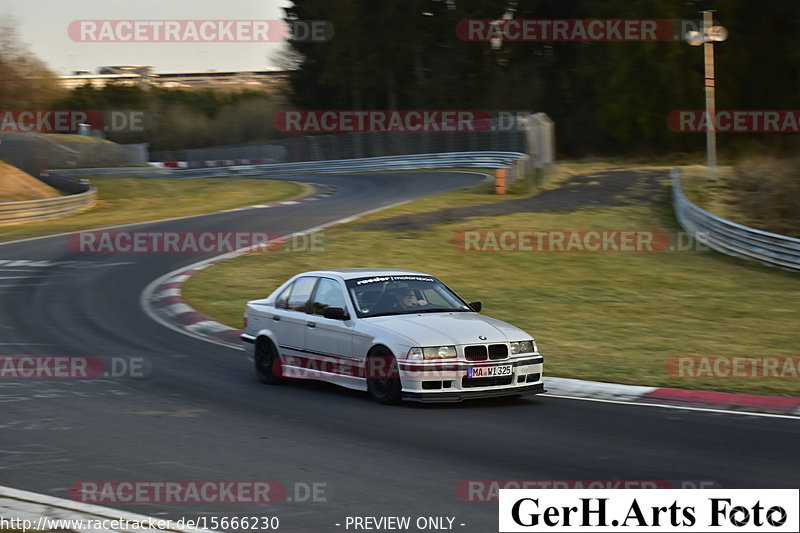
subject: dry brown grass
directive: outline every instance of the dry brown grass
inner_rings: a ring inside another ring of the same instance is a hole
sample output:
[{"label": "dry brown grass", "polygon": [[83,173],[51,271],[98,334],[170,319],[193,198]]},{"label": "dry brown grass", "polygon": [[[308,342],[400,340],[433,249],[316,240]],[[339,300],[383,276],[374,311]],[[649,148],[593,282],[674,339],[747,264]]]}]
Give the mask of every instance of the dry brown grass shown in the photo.
[{"label": "dry brown grass", "polygon": [[800,237],[800,157],[788,158],[780,158],[765,156],[754,156],[743,160],[737,165],[727,184],[730,191],[729,210],[733,212],[737,220],[764,230],[794,237]]},{"label": "dry brown grass", "polygon": [[7,202],[33,200],[54,197],[59,195],[58,191],[45,184],[32,176],[0,160],[0,202]]}]

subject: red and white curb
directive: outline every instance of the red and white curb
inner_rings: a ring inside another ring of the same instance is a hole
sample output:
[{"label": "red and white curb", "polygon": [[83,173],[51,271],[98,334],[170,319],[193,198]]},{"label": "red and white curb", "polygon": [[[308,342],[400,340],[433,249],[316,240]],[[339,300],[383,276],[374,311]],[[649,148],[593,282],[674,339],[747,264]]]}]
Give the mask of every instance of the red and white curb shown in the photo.
[{"label": "red and white curb", "polygon": [[189,165],[187,161],[167,161],[165,162],[149,162],[148,165],[158,168],[188,168]]},{"label": "red and white curb", "polygon": [[[196,168],[213,168],[220,167],[243,166],[256,165],[273,162],[274,160],[258,158],[247,158],[243,159],[215,160],[194,161]],[[187,161],[164,161],[162,162],[148,162],[148,165],[158,168],[189,168],[191,162]]]},{"label": "red and white curb", "polygon": [[[198,533],[210,530],[183,528],[173,521],[126,512],[106,507],[69,500],[16,489],[0,485],[0,516],[10,524],[18,523],[19,527],[11,527],[24,532],[23,523],[29,531],[45,531],[52,530],[60,523],[62,530],[78,532],[120,532],[162,531],[178,533]],[[105,524],[111,526],[114,521],[120,527],[93,527]],[[129,527],[122,527],[126,522]]]},{"label": "red and white curb", "polygon": [[[776,413],[800,416],[800,398],[756,395],[645,386],[640,386],[545,376],[544,381],[548,396],[604,401],[619,403],[633,403],[679,407],[746,413],[753,412]],[[197,311],[184,302],[181,297],[181,286],[193,275],[211,265],[248,252],[233,252],[174,273],[155,286],[150,294],[149,304],[154,312],[174,328],[201,339],[243,350],[239,336],[244,331],[224,325]]]},{"label": "red and white curb", "polygon": [[674,406],[699,407],[730,411],[762,411],[766,413],[781,413],[800,416],[800,397],[769,396],[697,390],[628,385],[580,380],[567,378],[544,377],[545,385],[549,395],[574,398],[603,400],[614,402],[635,402],[643,404],[664,404]]},{"label": "red and white curb", "polygon": [[[242,331],[218,323],[187,305],[180,296],[182,284],[194,274],[209,266],[228,259],[251,253],[252,249],[248,247],[221,255],[195,264],[171,273],[150,285],[143,294],[143,308],[160,322],[171,325],[199,338],[235,347],[241,348],[239,336]],[[231,209],[226,212],[257,208],[269,208],[300,204],[318,200],[334,195],[337,188],[327,185],[313,184],[319,189],[316,194],[294,200],[280,201]],[[265,245],[266,249],[280,245],[297,237],[316,232],[343,223],[341,220],[335,222],[268,241]]]},{"label": "red and white curb", "polygon": [[[217,322],[186,304],[181,297],[181,286],[194,274],[216,263],[244,255],[253,251],[248,247],[204,260],[166,274],[150,283],[143,292],[140,299],[140,305],[144,312],[154,320],[171,329],[206,341],[243,350],[239,336],[243,331]],[[295,238],[314,233],[353,221],[361,216],[407,203],[403,201],[353,215],[269,241],[265,244],[267,248],[285,243]],[[230,210],[250,209],[254,207],[277,207],[313,201],[332,195],[336,191],[335,187],[318,185],[326,188],[320,193],[309,197]]]},{"label": "red and white curb", "polygon": [[[546,395],[565,398],[693,409],[746,414],[759,414],[763,412],[764,416],[785,415],[800,416],[800,397],[782,397],[646,386],[639,386],[545,376]],[[181,286],[194,274],[214,264],[249,253],[251,249],[247,248],[205,260],[167,274],[155,280],[143,292],[140,304],[145,312],[155,320],[169,328],[200,339],[229,347],[243,350],[239,336],[244,331],[217,322],[185,303],[181,296]],[[360,217],[392,206],[387,206],[351,216],[268,242],[267,246],[276,245],[300,236],[313,233],[352,221]],[[248,207],[271,207],[294,204],[317,199],[320,195],[308,198]]]}]

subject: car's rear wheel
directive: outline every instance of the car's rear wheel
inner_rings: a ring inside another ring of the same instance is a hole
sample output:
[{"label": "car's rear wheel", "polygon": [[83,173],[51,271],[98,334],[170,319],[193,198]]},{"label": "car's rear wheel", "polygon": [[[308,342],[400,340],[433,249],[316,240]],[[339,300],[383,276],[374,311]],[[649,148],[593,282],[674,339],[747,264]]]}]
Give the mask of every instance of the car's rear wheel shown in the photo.
[{"label": "car's rear wheel", "polygon": [[259,380],[265,384],[277,384],[283,381],[283,376],[282,367],[279,354],[276,347],[269,338],[261,336],[257,339],[254,356],[256,374]]},{"label": "car's rear wheel", "polygon": [[388,349],[379,347],[374,349],[368,356],[366,362],[367,366],[366,371],[368,392],[375,401],[384,404],[394,404],[399,403],[402,397],[402,386],[399,373],[399,368],[396,359]]}]

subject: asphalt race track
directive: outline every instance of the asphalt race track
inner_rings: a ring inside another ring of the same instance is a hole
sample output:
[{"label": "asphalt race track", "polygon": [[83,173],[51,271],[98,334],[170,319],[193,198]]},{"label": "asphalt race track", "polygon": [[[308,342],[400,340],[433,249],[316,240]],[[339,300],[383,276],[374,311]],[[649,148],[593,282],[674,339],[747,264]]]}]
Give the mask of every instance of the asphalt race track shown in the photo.
[{"label": "asphalt race track", "polygon": [[[315,382],[272,387],[260,385],[242,352],[187,336],[152,321],[139,306],[140,293],[156,277],[204,258],[202,254],[78,254],[69,252],[64,235],[0,245],[0,260],[27,260],[39,263],[0,263],[0,355],[58,355],[145,358],[153,368],[149,378],[134,380],[0,380],[0,484],[66,498],[69,486],[81,480],[183,481],[190,480],[276,480],[288,488],[288,501],[272,504],[109,504],[133,512],[175,519],[192,516],[279,516],[281,531],[345,531],[346,516],[454,516],[454,530],[467,532],[497,531],[497,504],[470,500],[457,489],[470,480],[585,480],[598,479],[707,481],[723,488],[796,488],[800,479],[800,425],[797,420],[541,397],[523,400],[489,400],[442,406],[381,406],[361,394]],[[318,201],[267,209],[251,209],[136,226],[156,230],[264,230],[287,234],[382,206],[475,183],[482,177],[457,173],[433,172],[318,176],[294,179],[334,185],[339,193]],[[320,491],[316,502],[305,501],[306,487],[316,483]],[[458,280],[445,280],[457,290]]]}]

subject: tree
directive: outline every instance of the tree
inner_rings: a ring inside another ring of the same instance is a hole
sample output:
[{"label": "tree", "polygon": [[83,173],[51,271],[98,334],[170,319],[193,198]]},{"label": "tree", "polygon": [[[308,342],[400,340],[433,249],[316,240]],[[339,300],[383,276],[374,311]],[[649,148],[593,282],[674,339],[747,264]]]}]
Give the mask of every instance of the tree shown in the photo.
[{"label": "tree", "polygon": [[26,45],[21,41],[14,21],[10,20],[0,21],[0,107],[7,109],[17,109],[43,107],[60,93],[56,79],[43,62],[32,54]]},{"label": "tree", "polygon": [[[296,0],[286,9],[287,19],[329,20],[335,28],[335,37],[328,43],[295,42],[291,44],[296,68],[290,75],[293,104],[306,109],[342,109],[421,108],[543,111],[556,121],[559,151],[572,155],[654,153],[703,150],[704,136],[670,131],[666,117],[674,110],[703,108],[703,53],[683,42],[682,37],[654,42],[507,42],[462,42],[454,31],[460,19],[648,19],[697,20],[701,9],[717,9],[716,18],[731,31],[729,39],[715,47],[718,109],[797,109],[800,102],[800,12],[795,1],[762,0],[757,7],[749,0],[429,0]],[[719,144],[723,151],[766,136],[735,134]],[[785,145],[800,139],[796,134]]]}]

